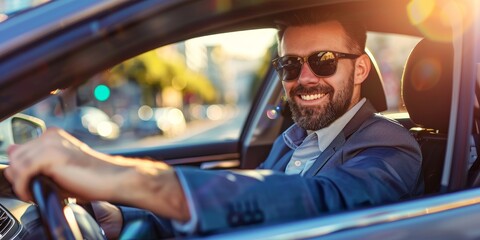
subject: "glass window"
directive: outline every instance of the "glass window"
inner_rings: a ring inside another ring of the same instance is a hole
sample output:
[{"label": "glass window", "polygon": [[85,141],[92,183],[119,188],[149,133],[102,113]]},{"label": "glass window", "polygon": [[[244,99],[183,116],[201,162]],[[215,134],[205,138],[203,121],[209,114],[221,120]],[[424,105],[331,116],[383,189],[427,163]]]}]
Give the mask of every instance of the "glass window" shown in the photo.
[{"label": "glass window", "polygon": [[57,126],[65,129],[94,148],[102,150],[112,150],[123,148],[146,147],[179,142],[185,143],[190,142],[220,141],[238,139],[255,94],[270,62],[272,52],[276,51],[274,44],[276,31],[272,29],[264,29],[221,34],[192,39],[162,47],[136,56],[94,76],[87,82],[73,92],[75,109],[70,109],[66,103],[69,92],[63,91],[62,98],[55,94],[25,111],[46,121],[47,127]]},{"label": "glass window", "polygon": [[367,36],[367,47],[372,53],[376,60],[384,82],[384,89],[387,100],[387,104],[388,108],[387,112],[391,113],[402,112],[406,112],[401,96],[401,79],[405,63],[413,47],[422,39],[418,37],[404,35],[372,32],[369,32]]}]

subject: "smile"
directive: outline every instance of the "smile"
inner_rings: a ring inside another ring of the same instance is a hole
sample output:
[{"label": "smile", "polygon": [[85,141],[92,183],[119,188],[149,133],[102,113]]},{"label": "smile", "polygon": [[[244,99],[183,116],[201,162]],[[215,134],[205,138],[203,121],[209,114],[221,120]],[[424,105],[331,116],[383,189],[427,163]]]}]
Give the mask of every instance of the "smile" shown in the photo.
[{"label": "smile", "polygon": [[303,100],[309,101],[314,100],[321,98],[327,94],[321,93],[323,94],[316,94],[304,95],[300,95],[300,98]]}]

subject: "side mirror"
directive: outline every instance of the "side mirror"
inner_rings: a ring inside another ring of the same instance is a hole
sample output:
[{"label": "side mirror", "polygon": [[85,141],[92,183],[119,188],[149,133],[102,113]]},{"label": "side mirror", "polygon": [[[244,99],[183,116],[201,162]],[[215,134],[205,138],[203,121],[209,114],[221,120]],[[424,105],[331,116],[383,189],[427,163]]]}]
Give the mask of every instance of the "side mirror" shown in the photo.
[{"label": "side mirror", "polygon": [[33,139],[41,135],[45,131],[46,127],[44,121],[38,118],[23,114],[19,113],[9,118],[5,119],[4,121],[0,122],[0,164],[8,162],[6,151],[9,145],[14,144],[21,144]]}]

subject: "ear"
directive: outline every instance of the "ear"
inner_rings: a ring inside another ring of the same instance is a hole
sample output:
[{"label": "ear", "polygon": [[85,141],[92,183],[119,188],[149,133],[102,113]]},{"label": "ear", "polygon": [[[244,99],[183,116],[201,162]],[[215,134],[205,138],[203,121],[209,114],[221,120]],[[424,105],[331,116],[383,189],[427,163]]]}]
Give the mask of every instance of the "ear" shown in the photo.
[{"label": "ear", "polygon": [[354,80],[354,84],[361,84],[366,79],[369,74],[371,67],[371,63],[370,59],[367,54],[363,54],[356,59],[355,64]]}]

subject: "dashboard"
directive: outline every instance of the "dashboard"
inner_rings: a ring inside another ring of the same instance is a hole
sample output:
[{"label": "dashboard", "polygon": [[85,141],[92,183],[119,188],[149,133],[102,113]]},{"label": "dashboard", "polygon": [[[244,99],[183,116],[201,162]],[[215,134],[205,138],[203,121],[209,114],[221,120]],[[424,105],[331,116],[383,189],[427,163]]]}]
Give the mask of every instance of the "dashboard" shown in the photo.
[{"label": "dashboard", "polygon": [[41,239],[48,235],[46,235],[42,226],[41,218],[40,218],[35,204],[22,201],[17,199],[13,192],[10,184],[4,176],[3,171],[7,165],[0,165],[1,174],[0,175],[0,239]]},{"label": "dashboard", "polygon": [[[21,201],[17,198],[13,192],[10,184],[4,176],[3,172],[7,165],[0,164],[0,239],[46,239],[49,234],[46,230],[47,223],[43,222],[38,206],[34,203]],[[79,231],[83,239],[106,239],[103,231],[93,217],[79,205],[72,203],[68,203],[67,207],[72,210]],[[51,197],[51,195],[47,195],[47,204],[57,200]],[[53,211],[50,203],[48,213],[53,215],[58,212]],[[61,232],[57,225],[55,229]]]}]

